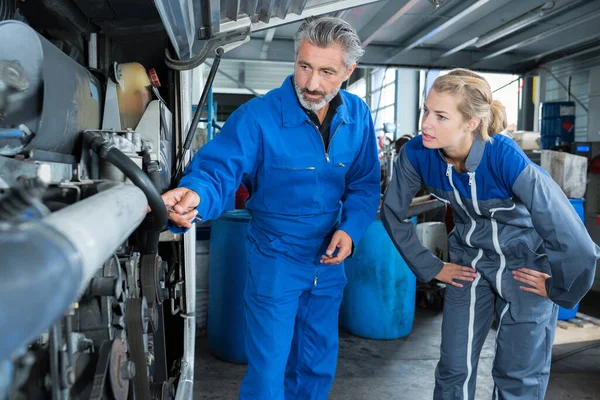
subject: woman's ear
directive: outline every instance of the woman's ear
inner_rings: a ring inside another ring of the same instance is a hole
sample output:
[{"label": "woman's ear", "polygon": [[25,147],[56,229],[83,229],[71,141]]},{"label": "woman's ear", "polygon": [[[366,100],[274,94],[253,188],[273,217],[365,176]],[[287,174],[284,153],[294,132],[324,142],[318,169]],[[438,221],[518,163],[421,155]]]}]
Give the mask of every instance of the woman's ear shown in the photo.
[{"label": "woman's ear", "polygon": [[482,119],[474,117],[476,118],[471,118],[466,124],[466,129],[468,132],[472,132],[476,130],[479,126],[481,122],[481,120]]}]

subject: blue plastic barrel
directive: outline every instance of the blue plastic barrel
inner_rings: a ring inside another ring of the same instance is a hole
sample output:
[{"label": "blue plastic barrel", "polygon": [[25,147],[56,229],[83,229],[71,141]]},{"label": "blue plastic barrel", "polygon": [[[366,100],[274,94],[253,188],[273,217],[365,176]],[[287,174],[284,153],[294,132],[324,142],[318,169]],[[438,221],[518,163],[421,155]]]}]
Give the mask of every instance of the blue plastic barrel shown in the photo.
[{"label": "blue plastic barrel", "polygon": [[546,102],[541,104],[540,121],[540,125],[541,145],[542,149],[548,149],[556,145],[563,143],[570,143],[574,141],[575,125],[575,102]]},{"label": "blue plastic barrel", "polygon": [[[575,317],[578,311],[579,303],[572,309],[566,309],[559,306],[558,317],[559,320],[567,320],[571,319]],[[584,210],[584,199],[569,199],[574,208],[584,224],[585,223]]]},{"label": "blue plastic barrel", "polygon": [[416,278],[396,249],[384,228],[381,220],[378,219],[372,223],[359,243],[352,258],[345,259],[345,269],[348,282],[345,290],[340,312],[340,326],[347,332],[356,336],[372,339],[395,339],[408,336],[412,330],[415,311]]},{"label": "blue plastic barrel", "polygon": [[237,210],[223,213],[220,218],[212,222],[210,241],[208,328],[209,349],[215,357],[228,362],[243,364],[247,363],[245,339],[244,294],[247,278],[247,264],[245,243],[249,224],[251,217],[247,210]]}]

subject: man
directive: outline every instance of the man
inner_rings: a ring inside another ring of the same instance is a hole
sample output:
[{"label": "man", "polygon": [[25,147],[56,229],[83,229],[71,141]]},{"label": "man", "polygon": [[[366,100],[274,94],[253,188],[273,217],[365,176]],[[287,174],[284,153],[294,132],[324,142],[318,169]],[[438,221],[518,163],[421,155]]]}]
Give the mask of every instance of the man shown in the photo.
[{"label": "man", "polygon": [[380,177],[376,139],[369,109],[360,98],[340,90],[342,83],[350,77],[362,52],[356,31],[345,21],[334,18],[322,18],[303,23],[295,37],[295,74],[286,79],[281,87],[243,105],[231,115],[218,136],[197,153],[177,188],[162,195],[166,205],[175,211],[169,214],[171,222],[188,229],[197,214],[204,220],[218,219],[228,198],[232,197],[243,178],[251,195],[246,205],[252,216],[247,238],[248,280],[245,295],[246,340],[248,369],[240,390],[240,399],[326,399],[335,375],[338,346],[338,313],[346,281],[342,263],[349,255],[375,217],[380,199],[379,181]]}]

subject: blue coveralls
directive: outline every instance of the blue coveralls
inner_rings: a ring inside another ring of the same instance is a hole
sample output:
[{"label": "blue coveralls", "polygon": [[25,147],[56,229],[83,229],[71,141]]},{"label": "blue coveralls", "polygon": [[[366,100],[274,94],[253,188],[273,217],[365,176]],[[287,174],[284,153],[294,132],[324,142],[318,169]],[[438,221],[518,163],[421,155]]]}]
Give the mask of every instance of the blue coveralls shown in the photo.
[{"label": "blue coveralls", "polygon": [[[424,184],[433,195],[452,207],[455,226],[449,237],[450,259],[453,263],[474,268],[479,273],[472,283],[462,282],[463,288],[447,285],[443,315],[441,356],[436,371],[435,399],[474,399],[479,355],[495,314],[498,321],[496,352],[492,374],[495,382],[494,399],[544,399],[550,371],[551,353],[557,316],[557,304],[572,309],[590,289],[594,279],[596,262],[600,252],[563,192],[547,173],[531,162],[512,139],[500,133],[489,142],[475,140],[466,161],[467,172],[460,173],[447,163],[440,151],[425,148],[419,135],[404,145],[395,164],[393,181],[386,194],[382,208],[382,220],[394,243],[418,278],[424,282],[430,281],[442,270],[443,262],[421,245],[411,222],[406,220],[406,212],[414,194]],[[552,276],[545,283],[550,300],[521,290],[519,286],[527,286],[513,278],[512,271],[522,267],[544,272]]]},{"label": "blue coveralls", "polygon": [[230,116],[219,135],[196,154],[179,185],[193,190],[200,195],[199,216],[204,220],[217,219],[243,179],[251,195],[246,205],[252,216],[247,239],[248,276],[245,299],[246,339],[248,369],[240,390],[240,399],[326,399],[335,374],[338,346],[338,313],[346,281],[343,266],[325,266],[319,262],[336,230],[344,230],[356,245],[376,215],[380,199],[380,168],[375,134],[369,109],[361,98],[340,90],[342,101],[332,121],[329,148],[325,148],[321,134],[300,106],[289,76],[281,87],[243,105]]}]

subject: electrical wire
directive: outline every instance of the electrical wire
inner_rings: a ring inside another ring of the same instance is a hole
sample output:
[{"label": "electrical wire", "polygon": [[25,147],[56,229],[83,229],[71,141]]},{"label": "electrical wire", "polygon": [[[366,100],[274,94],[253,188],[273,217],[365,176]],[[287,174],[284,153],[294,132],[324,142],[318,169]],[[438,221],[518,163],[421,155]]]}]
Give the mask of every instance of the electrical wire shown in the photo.
[{"label": "electrical wire", "polygon": [[[381,100],[383,91],[383,87],[385,82],[386,75],[389,68],[387,65],[384,71],[383,75],[379,89],[379,96],[377,106],[377,110],[376,108],[374,119],[373,117],[373,122],[376,123],[377,121],[378,114],[381,108]],[[376,132],[378,129],[376,126],[375,128]],[[385,131],[384,134],[385,136]]]},{"label": "electrical wire", "polygon": [[552,72],[547,68],[543,66],[539,67],[539,69],[541,69],[549,73],[556,81],[561,87],[567,91],[568,95],[572,96],[575,100],[586,112],[587,113],[588,112],[588,108],[573,94],[570,91]]},{"label": "electrical wire", "polygon": [[493,90],[492,94],[493,93],[495,93],[504,88],[509,86],[518,81],[522,78],[520,77],[517,78],[506,84],[497,89]]}]

